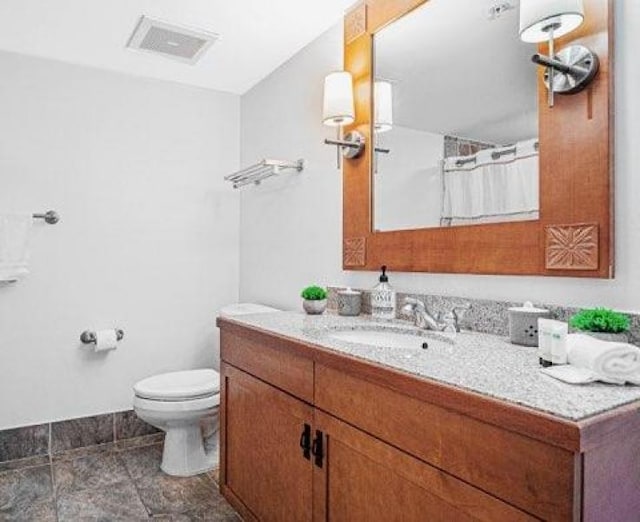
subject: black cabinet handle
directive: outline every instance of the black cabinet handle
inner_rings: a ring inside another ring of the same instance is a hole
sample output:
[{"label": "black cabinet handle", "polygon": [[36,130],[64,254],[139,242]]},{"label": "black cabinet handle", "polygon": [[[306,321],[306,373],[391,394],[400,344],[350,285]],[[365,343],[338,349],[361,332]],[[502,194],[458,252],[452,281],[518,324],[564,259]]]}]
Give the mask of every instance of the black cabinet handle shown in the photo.
[{"label": "black cabinet handle", "polygon": [[311,456],[311,425],[305,424],[302,432],[300,438],[300,446],[303,451],[303,455],[305,459],[310,460]]},{"label": "black cabinet handle", "polygon": [[311,451],[314,456],[314,462],[317,467],[321,468],[323,467],[324,449],[324,438],[323,434],[320,430],[316,430],[316,435],[313,441],[312,447]]}]

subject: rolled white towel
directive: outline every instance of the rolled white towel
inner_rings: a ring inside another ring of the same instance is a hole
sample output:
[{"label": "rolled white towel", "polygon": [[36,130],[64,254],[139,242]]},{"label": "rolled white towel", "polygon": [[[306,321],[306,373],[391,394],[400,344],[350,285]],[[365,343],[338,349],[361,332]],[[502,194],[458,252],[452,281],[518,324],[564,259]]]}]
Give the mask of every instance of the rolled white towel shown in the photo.
[{"label": "rolled white towel", "polygon": [[[640,348],[626,343],[607,342],[599,340],[590,336],[581,334],[572,334],[567,336],[567,351],[569,367],[553,367],[543,370],[548,374],[566,382],[576,383],[581,382],[585,383],[600,380],[604,382],[619,384],[630,383],[640,385]],[[581,368],[580,372],[572,370]]]},{"label": "rolled white towel", "polygon": [[606,342],[587,335],[579,334],[572,334],[567,337],[567,352],[569,364],[577,367],[590,369],[597,375],[612,380],[629,382],[635,384],[640,384],[640,348],[626,343]]}]

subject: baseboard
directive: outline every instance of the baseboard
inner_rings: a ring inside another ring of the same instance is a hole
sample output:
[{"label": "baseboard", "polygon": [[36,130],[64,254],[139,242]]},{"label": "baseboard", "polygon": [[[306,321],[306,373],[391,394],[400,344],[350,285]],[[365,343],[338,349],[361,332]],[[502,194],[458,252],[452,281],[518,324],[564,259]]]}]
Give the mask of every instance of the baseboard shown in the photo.
[{"label": "baseboard", "polygon": [[51,458],[58,454],[76,449],[113,443],[118,443],[159,433],[158,429],[139,419],[133,410],[123,411],[16,428],[5,430],[0,430],[0,465],[23,459]]}]

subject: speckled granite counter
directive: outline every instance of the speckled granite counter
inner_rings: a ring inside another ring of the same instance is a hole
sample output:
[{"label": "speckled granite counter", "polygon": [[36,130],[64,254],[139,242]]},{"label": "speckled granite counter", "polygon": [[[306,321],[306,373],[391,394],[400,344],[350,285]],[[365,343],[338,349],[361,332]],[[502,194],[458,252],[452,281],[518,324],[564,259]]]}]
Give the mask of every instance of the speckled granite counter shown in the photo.
[{"label": "speckled granite counter", "polygon": [[[483,333],[467,332],[457,334],[454,341],[444,339],[435,333],[420,331],[405,323],[383,323],[367,317],[347,318],[335,315],[311,316],[294,312],[278,312],[231,317],[227,320],[287,337],[294,340],[342,353],[408,373],[528,407],[567,419],[577,421],[640,399],[640,387],[627,386],[623,387],[597,383],[577,386],[563,383],[541,373],[535,348],[521,347],[510,344],[507,339]],[[428,350],[423,350],[418,342],[415,349],[375,347],[336,340],[330,336],[334,331],[373,329],[417,332],[430,340]]]}]

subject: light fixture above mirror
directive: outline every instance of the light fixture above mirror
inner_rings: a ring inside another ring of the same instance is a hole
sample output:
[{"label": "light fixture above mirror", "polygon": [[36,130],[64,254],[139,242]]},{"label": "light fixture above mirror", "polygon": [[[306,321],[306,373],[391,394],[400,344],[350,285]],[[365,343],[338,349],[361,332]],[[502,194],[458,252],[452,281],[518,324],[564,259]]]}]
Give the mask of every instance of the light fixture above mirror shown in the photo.
[{"label": "light fixture above mirror", "polygon": [[344,71],[337,71],[329,74],[325,77],[324,84],[323,113],[323,123],[328,126],[339,127],[353,123],[355,118],[352,75],[348,72]]},{"label": "light fixture above mirror", "polygon": [[573,94],[581,91],[588,85],[598,72],[599,62],[597,55],[585,46],[579,45],[572,45],[564,48],[556,55],[554,50],[555,39],[570,33],[579,27],[584,22],[584,8],[582,0],[521,0],[520,9],[520,37],[524,42],[539,43],[548,41],[549,47],[549,56],[536,54],[531,58],[534,62],[547,68],[545,75],[545,81],[548,91],[548,107],[554,107],[554,93],[565,94]]},{"label": "light fixture above mirror", "polygon": [[337,146],[337,168],[340,169],[340,152],[346,158],[350,159],[359,157],[363,152],[365,145],[365,138],[357,131],[352,131],[342,138],[341,133],[343,127],[352,124],[355,120],[355,116],[352,75],[345,71],[336,71],[326,75],[324,83],[323,110],[323,124],[337,128],[337,140],[325,139],[325,144]]}]

